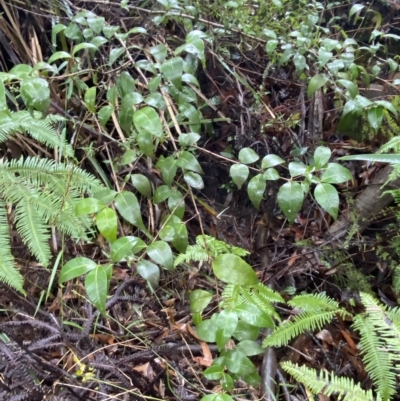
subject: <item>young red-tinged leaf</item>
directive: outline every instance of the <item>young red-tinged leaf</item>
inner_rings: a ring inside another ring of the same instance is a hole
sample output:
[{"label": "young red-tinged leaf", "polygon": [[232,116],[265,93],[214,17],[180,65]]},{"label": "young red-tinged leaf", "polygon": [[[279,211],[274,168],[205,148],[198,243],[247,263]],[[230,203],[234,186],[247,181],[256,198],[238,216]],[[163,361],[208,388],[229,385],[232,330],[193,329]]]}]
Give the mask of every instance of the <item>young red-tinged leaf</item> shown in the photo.
[{"label": "young red-tinged leaf", "polygon": [[59,278],[59,284],[81,276],[96,268],[97,264],[92,260],[85,257],[79,257],[73,259],[69,261],[62,267]]},{"label": "young red-tinged leaf", "polygon": [[314,195],[315,199],[321,207],[325,210],[336,220],[337,218],[339,206],[339,198],[338,193],[335,187],[330,184],[322,183],[317,185],[314,191]]}]

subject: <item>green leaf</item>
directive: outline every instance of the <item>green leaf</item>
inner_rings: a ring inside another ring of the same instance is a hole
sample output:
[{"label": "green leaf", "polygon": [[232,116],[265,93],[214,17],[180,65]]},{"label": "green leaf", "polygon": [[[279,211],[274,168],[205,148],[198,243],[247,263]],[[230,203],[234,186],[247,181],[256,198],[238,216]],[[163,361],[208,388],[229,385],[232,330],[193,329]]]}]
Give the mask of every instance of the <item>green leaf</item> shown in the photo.
[{"label": "green leaf", "polygon": [[170,195],[168,201],[168,207],[171,213],[176,216],[180,219],[182,219],[185,211],[185,203],[184,198],[181,193],[177,190],[173,190]]},{"label": "green leaf", "polygon": [[257,174],[259,175],[254,176],[249,182],[247,189],[248,195],[250,199],[254,206],[258,209],[266,188],[266,182],[262,174]]},{"label": "green leaf", "polygon": [[79,277],[96,268],[97,264],[92,260],[85,257],[79,257],[73,259],[69,261],[62,267],[59,278],[59,284],[73,279]]},{"label": "green leaf", "polygon": [[323,174],[321,178],[321,181],[327,183],[333,184],[337,184],[345,182],[353,179],[353,177],[349,169],[346,168],[337,163],[329,163],[327,168]]},{"label": "green leaf", "polygon": [[203,174],[203,171],[200,165],[195,156],[191,153],[187,151],[182,151],[184,152],[181,152],[177,161],[179,167],[196,172],[196,173]]},{"label": "green leaf", "polygon": [[158,62],[162,63],[165,59],[167,55],[167,48],[164,43],[163,45],[161,42],[161,44],[154,46],[153,45],[150,49],[150,52],[156,60]]},{"label": "green leaf", "polygon": [[138,104],[142,102],[143,101],[143,97],[140,93],[136,92],[135,93],[136,86],[134,78],[126,71],[123,71],[118,77],[116,83],[118,90],[120,94],[121,98],[123,98],[128,95],[132,95],[132,100],[133,98],[132,104]]},{"label": "green leaf", "polygon": [[174,223],[170,225],[174,230],[174,236],[171,242],[172,242],[173,246],[181,253],[185,253],[188,245],[188,233],[186,225],[182,222],[178,222],[180,223]]},{"label": "green leaf", "polygon": [[307,167],[304,163],[300,162],[290,162],[288,166],[290,174],[292,178],[300,176],[306,173]]},{"label": "green leaf", "polygon": [[131,174],[131,179],[133,186],[137,189],[140,194],[148,198],[151,198],[152,194],[152,190],[150,181],[147,177],[142,174]]},{"label": "green leaf", "polygon": [[249,340],[255,341],[259,336],[260,330],[258,327],[249,324],[241,320],[239,320],[237,328],[234,334],[233,335],[238,341]]},{"label": "green leaf", "polygon": [[147,247],[147,255],[155,262],[159,265],[163,266],[166,270],[174,270],[174,260],[171,248],[165,241],[156,241]]},{"label": "green leaf", "polygon": [[[178,161],[172,156],[165,157],[167,158],[160,157],[157,162],[156,167],[160,169],[161,171],[162,178],[165,184],[169,187],[171,186],[175,177],[178,167]],[[166,199],[166,198],[162,200],[162,201]]]},{"label": "green leaf", "polygon": [[398,154],[362,154],[358,155],[344,156],[337,159],[339,160],[343,160],[347,161],[352,160],[360,160],[374,162],[381,162],[386,163],[399,164],[400,162],[400,154],[396,153]]},{"label": "green leaf", "polygon": [[381,105],[377,107],[373,107],[367,110],[367,115],[368,121],[371,126],[374,130],[378,130],[381,126],[384,113],[384,109]]},{"label": "green leaf", "polygon": [[28,109],[34,109],[42,112],[46,114],[50,105],[50,91],[49,86],[47,81],[41,78],[29,78],[22,81],[20,85],[20,93],[23,100]]},{"label": "green leaf", "polygon": [[105,315],[106,309],[106,302],[108,293],[109,283],[106,270],[103,266],[99,265],[94,269],[90,271],[86,277],[85,282],[85,288],[88,296],[91,301],[103,315]]},{"label": "green leaf", "polygon": [[111,244],[111,250],[110,248],[111,257],[113,262],[120,262],[128,259],[133,257],[137,253],[146,248],[147,245],[140,238],[133,236],[125,236],[118,239]]},{"label": "green leaf", "polygon": [[159,267],[155,264],[149,261],[143,259],[138,262],[137,267],[137,271],[139,275],[150,283],[153,287],[157,287],[159,284],[160,275],[160,271]]},{"label": "green leaf", "polygon": [[241,320],[245,321],[247,323],[257,327],[264,328],[273,328],[274,326],[273,322],[271,317],[264,312],[259,309],[256,305],[248,303],[243,303],[235,308],[235,310],[238,314]]},{"label": "green leaf", "polygon": [[233,254],[221,254],[216,257],[212,262],[212,266],[214,273],[217,277],[219,279],[226,283],[232,284],[243,285],[248,285],[257,284],[258,280],[257,276],[250,265],[245,262],[242,258]]},{"label": "green leaf", "polygon": [[202,177],[197,173],[189,171],[184,174],[184,179],[187,184],[191,187],[197,189],[203,189],[204,187],[204,183]]},{"label": "green leaf", "polygon": [[85,43],[81,43],[75,46],[74,47],[72,51],[72,55],[74,55],[79,51],[85,49],[92,49],[97,50],[97,48],[94,44],[90,43],[83,42]]},{"label": "green leaf", "polygon": [[157,138],[162,140],[163,134],[162,123],[156,111],[152,107],[146,106],[141,109],[134,112],[133,119],[134,124],[137,131],[146,130]]},{"label": "green leaf", "polygon": [[252,362],[243,353],[238,350],[234,349],[235,350],[229,350],[224,354],[224,358],[225,364],[229,371],[238,375],[243,376],[250,374],[256,371],[256,368]]},{"label": "green leaf", "polygon": [[106,207],[99,212],[96,217],[96,224],[98,229],[103,236],[112,244],[116,239],[117,234],[118,226],[117,216],[114,210],[109,207]]},{"label": "green leaf", "polygon": [[145,155],[151,158],[154,156],[154,150],[153,137],[151,133],[147,131],[143,130],[138,133],[138,134],[136,138],[137,143],[141,152]]},{"label": "green leaf", "polygon": [[271,55],[276,49],[279,42],[275,39],[271,39],[270,41],[269,39],[266,45],[266,51],[268,55]]},{"label": "green leaf", "polygon": [[358,4],[354,4],[351,8],[349,12],[349,18],[353,17],[351,16],[357,13],[362,10],[365,6],[365,5]]},{"label": "green leaf", "polygon": [[108,61],[109,66],[113,66],[111,65],[125,52],[125,48],[123,47],[117,47],[115,48],[114,48],[110,51],[109,62]]},{"label": "green leaf", "polygon": [[272,167],[285,163],[285,160],[284,160],[278,156],[273,154],[268,154],[263,158],[261,167],[262,169],[266,169]]},{"label": "green leaf", "polygon": [[211,366],[204,371],[203,372],[204,377],[209,380],[219,380],[223,375],[223,370],[222,366],[214,365],[212,366]]},{"label": "green leaf", "polygon": [[[108,205],[113,201],[117,194],[117,192],[111,189],[106,188],[99,191],[94,194],[94,198],[100,201],[104,206]],[[97,209],[96,213],[98,211]]]},{"label": "green leaf", "polygon": [[248,340],[244,340],[237,344],[236,349],[237,349],[245,355],[248,356],[252,356],[261,354],[264,351],[262,347],[255,341]]},{"label": "green leaf", "polygon": [[197,142],[201,137],[199,134],[192,132],[190,133],[184,134],[180,134],[179,137],[179,143],[181,147],[190,146],[196,144]]},{"label": "green leaf", "polygon": [[216,341],[219,351],[221,351],[231,338],[236,329],[238,322],[238,316],[234,311],[223,310],[220,314],[219,312],[216,322],[217,327],[216,336]]},{"label": "green leaf", "polygon": [[142,218],[140,206],[136,196],[132,192],[124,191],[117,195],[115,201],[115,205],[118,211],[125,220],[142,230],[146,230],[142,220]]},{"label": "green leaf", "polygon": [[106,206],[106,205],[102,203],[99,199],[93,198],[84,198],[86,199],[82,199],[76,204],[75,211],[76,215],[79,216],[90,214],[97,213]]},{"label": "green leaf", "polygon": [[104,26],[103,29],[103,34],[104,34],[106,38],[110,39],[120,28],[119,26]]},{"label": "green leaf", "polygon": [[207,307],[211,300],[213,296],[213,295],[206,291],[200,289],[196,289],[190,293],[189,300],[191,313],[202,313],[206,307]]},{"label": "green leaf", "polygon": [[250,164],[256,162],[259,158],[259,156],[253,149],[249,148],[245,148],[241,149],[238,156],[239,160],[240,161],[245,164]]},{"label": "green leaf", "polygon": [[317,147],[314,153],[314,158],[315,166],[318,170],[319,169],[323,168],[328,162],[330,158],[331,154],[331,150],[327,147],[323,146],[318,146],[320,147]]},{"label": "green leaf", "polygon": [[175,87],[179,90],[183,89],[182,88],[183,61],[181,57],[176,57],[165,61],[161,66],[161,71],[165,76],[166,78],[170,80]]},{"label": "green leaf", "polygon": [[298,53],[294,55],[293,60],[297,73],[300,74],[308,67],[307,64],[306,60],[304,56]]},{"label": "green leaf", "polygon": [[92,17],[88,17],[87,20],[88,26],[97,34],[99,34],[103,29],[105,25],[105,18],[103,17],[94,16]]},{"label": "green leaf", "polygon": [[162,185],[158,187],[157,187],[154,193],[153,199],[153,203],[158,204],[166,200],[172,194],[173,190],[169,187],[166,185]]},{"label": "green leaf", "polygon": [[329,213],[335,220],[337,219],[339,204],[339,198],[338,193],[335,187],[330,184],[322,183],[317,185],[314,191],[314,195],[315,199],[321,207]]},{"label": "green leaf", "polygon": [[340,79],[336,81],[341,84],[347,89],[349,93],[351,98],[354,99],[358,94],[359,96],[359,91],[357,85],[352,82],[352,81],[341,79]]},{"label": "green leaf", "polygon": [[114,111],[114,107],[110,105],[106,105],[108,106],[103,106],[97,113],[100,124],[101,124],[104,128],[111,116]]},{"label": "green leaf", "polygon": [[64,51],[60,51],[55,53],[49,58],[48,63],[50,64],[60,59],[64,59],[66,58],[68,59],[72,57],[70,53]]},{"label": "green leaf", "polygon": [[262,176],[264,180],[270,180],[272,181],[280,179],[280,176],[278,172],[275,168],[268,168],[263,174]]},{"label": "green leaf", "polygon": [[227,394],[221,393],[219,394],[209,394],[203,397],[202,397],[200,401],[234,401],[234,399],[230,396]]},{"label": "green leaf", "polygon": [[90,112],[95,113],[96,111],[96,95],[97,87],[96,86],[89,88],[85,93],[84,97],[84,101],[87,108]]},{"label": "green leaf", "polygon": [[308,85],[307,92],[308,99],[309,98],[311,98],[316,91],[322,87],[327,83],[329,79],[326,75],[322,74],[315,74],[311,79]]},{"label": "green leaf", "polygon": [[214,313],[211,317],[210,319],[205,320],[201,322],[196,326],[196,330],[197,334],[201,337],[201,339],[207,342],[215,342],[216,340],[216,336],[217,328],[216,322],[218,317],[218,313]]},{"label": "green leaf", "polygon": [[294,221],[303,204],[304,194],[302,188],[300,184],[296,182],[287,182],[280,187],[277,198],[278,200],[278,204],[284,214],[288,219],[290,224],[293,224]]},{"label": "green leaf", "polygon": [[141,102],[140,98],[134,93],[127,93],[122,99],[121,103],[121,107],[119,115],[119,121],[122,128],[126,134],[131,134],[131,129],[133,120],[134,112],[134,105],[135,105]]},{"label": "green leaf", "polygon": [[242,164],[233,164],[230,169],[230,175],[234,183],[237,185],[238,189],[241,189],[242,186],[246,181],[249,175],[249,169],[246,165]]}]

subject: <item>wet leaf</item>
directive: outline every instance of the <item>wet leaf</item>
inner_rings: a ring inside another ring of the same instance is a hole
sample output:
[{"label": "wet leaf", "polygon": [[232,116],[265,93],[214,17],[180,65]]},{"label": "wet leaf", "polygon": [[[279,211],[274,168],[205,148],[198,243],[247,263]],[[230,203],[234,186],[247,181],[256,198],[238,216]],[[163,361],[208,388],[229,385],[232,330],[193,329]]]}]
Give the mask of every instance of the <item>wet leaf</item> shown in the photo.
[{"label": "wet leaf", "polygon": [[239,314],[240,319],[251,325],[262,328],[273,328],[274,326],[272,318],[264,312],[259,309],[256,305],[248,303],[244,303],[235,308],[235,311]]},{"label": "wet leaf", "polygon": [[187,151],[183,151],[179,156],[178,161],[178,166],[184,169],[190,170],[203,175],[203,171],[196,157],[191,153]]},{"label": "wet leaf", "polygon": [[179,90],[183,89],[182,88],[183,61],[181,57],[176,57],[165,61],[161,66],[161,71],[167,79],[171,81],[174,86]]},{"label": "wet leaf", "polygon": [[156,241],[147,247],[147,255],[155,262],[163,267],[168,270],[174,270],[174,260],[171,248],[165,241]]},{"label": "wet leaf", "polygon": [[278,156],[273,154],[268,154],[270,155],[266,155],[262,160],[262,169],[266,169],[272,167],[285,163],[285,160],[284,160]]},{"label": "wet leaf", "polygon": [[202,178],[198,173],[192,172],[186,172],[184,175],[184,179],[187,184],[191,187],[197,189],[203,189],[204,187],[204,183]]},{"label": "wet leaf", "polygon": [[150,283],[153,287],[157,287],[159,283],[160,275],[160,271],[159,267],[155,264],[149,261],[143,259],[137,263],[137,271],[139,275]]},{"label": "wet leaf", "polygon": [[335,184],[343,183],[345,182],[353,179],[353,177],[349,169],[346,168],[337,163],[329,163],[327,168],[323,174],[321,178],[321,181],[326,183]]},{"label": "wet leaf", "polygon": [[262,174],[258,174],[251,179],[248,185],[247,190],[250,199],[254,206],[258,209],[260,205],[262,199],[266,188],[266,182]]},{"label": "wet leaf", "polygon": [[256,162],[259,158],[258,154],[252,149],[250,148],[244,148],[239,151],[239,156],[238,154],[239,161],[243,163],[244,164],[250,164]]},{"label": "wet leaf", "polygon": [[321,207],[325,210],[336,220],[337,218],[339,206],[339,198],[338,193],[335,187],[330,184],[322,183],[317,185],[314,191],[314,195],[315,199]]},{"label": "wet leaf", "polygon": [[162,123],[156,111],[152,107],[146,106],[141,109],[134,112],[133,119],[134,124],[137,131],[145,130],[157,138],[162,140],[163,134]]},{"label": "wet leaf", "polygon": [[300,184],[296,182],[287,182],[280,187],[277,198],[279,206],[284,214],[288,219],[291,225],[294,221],[303,204],[304,198],[304,194],[302,188]]}]

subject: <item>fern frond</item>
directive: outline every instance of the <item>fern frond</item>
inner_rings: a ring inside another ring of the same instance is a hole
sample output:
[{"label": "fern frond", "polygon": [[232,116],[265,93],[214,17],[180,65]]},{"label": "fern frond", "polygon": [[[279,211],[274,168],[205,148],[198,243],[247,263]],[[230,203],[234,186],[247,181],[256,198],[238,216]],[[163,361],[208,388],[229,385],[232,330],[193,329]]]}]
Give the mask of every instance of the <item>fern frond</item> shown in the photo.
[{"label": "fern frond", "polygon": [[273,303],[285,303],[285,301],[281,295],[277,292],[271,289],[265,285],[261,283],[257,284],[253,286],[253,291],[259,295],[263,299]]},{"label": "fern frond", "polygon": [[14,288],[24,294],[23,285],[23,278],[16,268],[14,259],[11,252],[10,241],[11,241],[10,237],[9,226],[7,218],[6,204],[0,200],[0,281],[1,281]]},{"label": "fern frond", "polygon": [[272,346],[279,347],[288,344],[293,338],[306,331],[320,329],[334,318],[338,313],[344,316],[346,312],[342,310],[338,309],[339,310],[319,311],[316,315],[315,311],[306,311],[295,317],[293,321],[288,320],[279,326],[264,340],[263,347]]},{"label": "fern frond", "polygon": [[288,361],[281,363],[282,368],[311,391],[314,395],[322,394],[329,397],[333,394],[337,395],[337,399],[341,401],[373,401],[374,397],[371,390],[366,391],[362,389],[359,383],[356,384],[352,379],[345,377],[339,377],[332,373],[325,371],[318,372],[314,369],[303,366],[299,366]]},{"label": "fern frond", "polygon": [[298,308],[305,311],[316,311],[320,310],[331,311],[336,311],[340,308],[337,302],[323,293],[317,294],[310,294],[300,295],[296,296],[289,301],[288,302],[289,305],[294,308]]},{"label": "fern frond", "polygon": [[[378,153],[387,153],[392,150],[396,153],[400,152],[400,136],[396,136],[392,138],[386,143],[381,146]],[[398,125],[397,126],[399,129]]]}]

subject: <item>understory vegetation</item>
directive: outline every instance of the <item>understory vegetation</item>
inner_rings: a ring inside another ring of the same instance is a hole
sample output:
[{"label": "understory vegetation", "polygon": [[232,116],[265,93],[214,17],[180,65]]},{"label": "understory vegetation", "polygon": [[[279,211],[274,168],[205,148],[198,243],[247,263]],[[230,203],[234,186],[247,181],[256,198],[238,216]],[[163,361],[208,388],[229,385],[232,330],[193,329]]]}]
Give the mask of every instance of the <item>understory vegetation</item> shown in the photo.
[{"label": "understory vegetation", "polygon": [[1,299],[0,340],[1,400],[179,400],[183,401],[298,400],[388,401],[400,399],[400,240],[400,108],[399,33],[400,7],[396,2],[285,0],[253,1],[159,0],[142,1],[62,0],[29,2],[0,0],[0,41],[3,50],[0,69],[0,273]]}]

